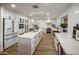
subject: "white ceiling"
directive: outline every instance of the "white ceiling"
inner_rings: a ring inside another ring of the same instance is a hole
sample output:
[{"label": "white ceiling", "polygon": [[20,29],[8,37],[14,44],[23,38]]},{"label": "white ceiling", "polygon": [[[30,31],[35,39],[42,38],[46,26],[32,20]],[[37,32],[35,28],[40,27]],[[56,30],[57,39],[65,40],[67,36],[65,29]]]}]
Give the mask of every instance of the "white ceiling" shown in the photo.
[{"label": "white ceiling", "polygon": [[[46,17],[46,13],[49,12],[50,13],[50,17],[55,18],[56,18],[68,8],[71,4],[69,3],[14,3],[16,6],[16,8],[12,8],[11,5],[11,3],[5,3],[1,5],[5,6],[3,7],[9,9],[10,10],[21,14],[25,16],[29,16],[33,11],[33,13],[36,12],[45,12],[42,14],[33,14],[34,17],[42,17],[40,18]],[[36,9],[35,9],[31,6],[33,5],[38,5],[40,7]]]}]

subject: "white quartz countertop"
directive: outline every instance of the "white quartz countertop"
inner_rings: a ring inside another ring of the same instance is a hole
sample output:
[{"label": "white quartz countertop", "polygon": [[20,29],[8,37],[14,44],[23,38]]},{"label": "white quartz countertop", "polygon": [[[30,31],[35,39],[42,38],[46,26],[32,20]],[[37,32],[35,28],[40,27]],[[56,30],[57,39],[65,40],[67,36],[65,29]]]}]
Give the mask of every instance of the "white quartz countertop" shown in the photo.
[{"label": "white quartz countertop", "polygon": [[52,30],[55,31],[59,31],[59,29],[51,27]]},{"label": "white quartz countertop", "polygon": [[70,55],[77,54],[75,55],[79,54],[79,42],[74,39],[73,38],[68,36],[68,33],[55,33],[56,36],[60,43],[66,54],[72,54]]},{"label": "white quartz countertop", "polygon": [[32,31],[22,35],[20,35],[17,37],[24,38],[32,38],[36,36],[34,35],[36,35],[43,30],[37,30],[36,32]]}]

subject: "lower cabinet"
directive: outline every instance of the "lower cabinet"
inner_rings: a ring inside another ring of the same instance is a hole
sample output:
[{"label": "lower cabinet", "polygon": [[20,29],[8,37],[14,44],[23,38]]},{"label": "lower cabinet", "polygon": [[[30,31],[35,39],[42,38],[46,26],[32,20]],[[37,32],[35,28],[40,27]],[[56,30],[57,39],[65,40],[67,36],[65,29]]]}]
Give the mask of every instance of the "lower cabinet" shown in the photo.
[{"label": "lower cabinet", "polygon": [[18,51],[19,49],[18,54],[22,55],[21,54],[25,55],[23,54],[28,55],[32,55],[37,47],[42,37],[42,33],[41,32],[39,33],[35,36],[32,38],[17,38],[19,39],[18,42]]},{"label": "lower cabinet", "polygon": [[19,39],[18,42],[18,53],[16,54],[21,55],[29,55],[33,52],[31,52],[31,48],[33,48],[33,46],[31,46],[31,39],[27,38],[29,39],[23,38],[17,38]]},{"label": "lower cabinet", "polygon": [[59,42],[57,38],[55,36],[54,41],[55,46],[57,53],[58,51],[58,46]]},{"label": "lower cabinet", "polygon": [[58,54],[61,55],[65,55],[64,49],[62,47],[60,43],[58,45]]},{"label": "lower cabinet", "polygon": [[64,55],[65,54],[64,50],[61,45],[61,44],[56,36],[54,36],[54,42],[56,50],[57,51],[59,55]]}]

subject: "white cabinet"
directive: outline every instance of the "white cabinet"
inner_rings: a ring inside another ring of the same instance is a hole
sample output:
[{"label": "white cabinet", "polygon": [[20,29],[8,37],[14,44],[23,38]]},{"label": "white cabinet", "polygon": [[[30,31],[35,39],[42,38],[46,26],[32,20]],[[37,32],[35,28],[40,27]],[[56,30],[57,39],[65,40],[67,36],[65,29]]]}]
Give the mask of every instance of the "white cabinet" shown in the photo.
[{"label": "white cabinet", "polygon": [[54,40],[54,43],[56,51],[59,53],[59,42],[57,37],[56,37],[54,32],[52,31],[51,33]]},{"label": "white cabinet", "polygon": [[18,54],[22,54],[29,55],[33,54],[38,45],[40,41],[42,36],[41,37],[42,33],[40,30],[39,32],[35,34],[31,33],[30,34],[34,36],[29,37],[31,36],[27,37],[24,37],[27,36],[29,35],[25,35],[27,34],[24,35],[26,36],[23,36],[24,34],[22,35],[18,37],[18,51],[19,49]]},{"label": "white cabinet", "polygon": [[55,37],[54,41],[55,45],[56,51],[58,51],[58,44],[59,42],[57,38]]},{"label": "white cabinet", "polygon": [[38,33],[31,41],[31,48],[32,46],[31,50],[31,54],[33,54],[39,43],[42,38],[42,32]]},{"label": "white cabinet", "polygon": [[54,44],[55,44],[56,51],[58,51],[58,44],[59,42],[56,36],[55,35],[55,34],[52,30],[51,34],[54,40]]},{"label": "white cabinet", "polygon": [[[64,55],[65,54],[64,49],[63,49],[59,40],[60,38],[59,39],[55,33],[54,32],[55,38],[54,36],[54,40],[56,51],[57,51],[59,55]],[[59,37],[60,37],[60,36],[59,35]]]},{"label": "white cabinet", "polygon": [[32,39],[21,38],[17,38],[19,39],[18,42],[18,53],[17,54],[23,55],[27,54],[25,55],[30,55],[31,53],[31,41],[30,40]]},{"label": "white cabinet", "polygon": [[54,40],[56,51],[57,51],[59,55],[65,54],[61,46],[60,42],[59,42],[57,37],[55,36]]}]

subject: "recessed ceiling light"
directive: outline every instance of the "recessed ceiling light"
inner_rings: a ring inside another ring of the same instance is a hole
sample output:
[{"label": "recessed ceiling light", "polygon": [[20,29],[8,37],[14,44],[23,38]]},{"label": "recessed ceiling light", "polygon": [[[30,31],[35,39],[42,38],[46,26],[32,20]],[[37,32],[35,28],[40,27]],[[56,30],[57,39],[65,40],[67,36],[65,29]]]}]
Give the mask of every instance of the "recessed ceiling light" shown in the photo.
[{"label": "recessed ceiling light", "polygon": [[11,7],[15,8],[17,6],[15,4],[11,4]]}]

